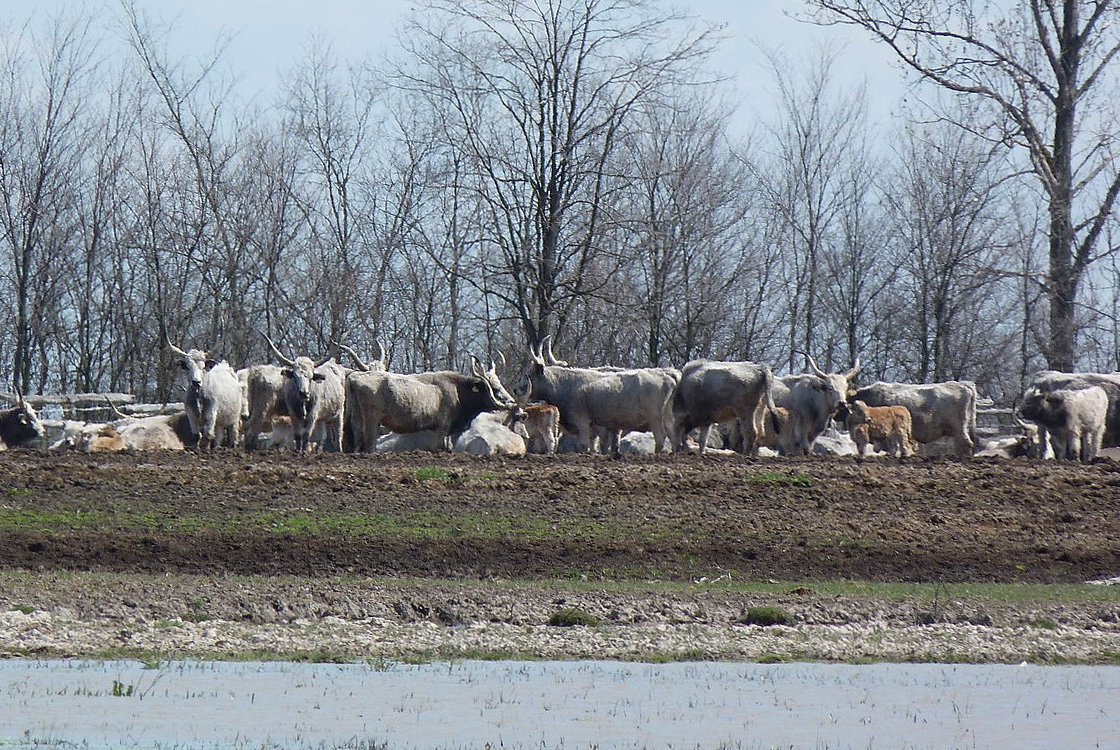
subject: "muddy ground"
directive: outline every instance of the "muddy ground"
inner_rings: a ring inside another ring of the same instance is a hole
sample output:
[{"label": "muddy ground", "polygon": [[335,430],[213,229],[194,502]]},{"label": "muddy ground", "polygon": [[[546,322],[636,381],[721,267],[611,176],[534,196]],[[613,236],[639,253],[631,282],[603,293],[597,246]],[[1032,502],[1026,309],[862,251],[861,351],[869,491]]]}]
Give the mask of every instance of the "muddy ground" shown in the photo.
[{"label": "muddy ground", "polygon": [[238,452],[51,456],[11,451],[0,458],[0,568],[142,572],[510,578],[589,576],[689,579],[732,572],[737,578],[803,580],[1075,582],[1120,575],[1120,463],[1105,461],[1089,465],[1021,460],[756,460],[688,455],[620,460],[597,456],[538,456],[484,459],[455,455],[250,455]]},{"label": "muddy ground", "polygon": [[[436,454],[331,455],[249,454],[240,452],[91,455],[12,451],[0,455],[0,610],[9,611],[9,653],[97,653],[102,633],[77,646],[79,623],[132,634],[140,623],[157,635],[184,634],[152,623],[366,623],[432,623],[461,638],[458,626],[481,622],[535,628],[559,609],[577,605],[603,622],[636,626],[696,624],[723,628],[739,623],[751,605],[784,606],[805,627],[953,624],[962,627],[1072,626],[1081,636],[1106,639],[1067,657],[1109,662],[1120,649],[1120,601],[1048,602],[887,601],[822,594],[813,583],[843,579],[860,581],[1073,583],[1120,576],[1120,464],[1106,459],[1086,466],[1058,462],[932,459],[746,459],[736,456],[673,455],[664,457],[534,456],[512,459]],[[692,589],[596,592],[596,582],[684,582]],[[773,591],[748,593],[719,586],[740,581],[775,581]],[[581,654],[578,638],[568,646],[524,647],[552,656]],[[982,660],[1018,658],[1021,646],[968,656]],[[808,651],[817,658],[854,658],[850,652]],[[757,656],[757,644],[721,657]],[[961,633],[947,635],[952,654]],[[901,658],[890,649],[871,658]],[[540,590],[523,581],[552,581]],[[413,646],[386,647],[391,655]]]}]

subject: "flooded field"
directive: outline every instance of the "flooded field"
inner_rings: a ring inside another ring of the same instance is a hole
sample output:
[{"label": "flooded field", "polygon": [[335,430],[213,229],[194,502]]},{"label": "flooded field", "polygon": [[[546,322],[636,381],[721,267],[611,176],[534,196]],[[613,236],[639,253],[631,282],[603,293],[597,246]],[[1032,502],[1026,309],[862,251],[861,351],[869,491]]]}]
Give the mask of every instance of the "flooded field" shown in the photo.
[{"label": "flooded field", "polygon": [[1120,722],[1120,669],[1113,667],[1049,667],[996,665],[878,665],[686,663],[660,665],[610,662],[459,662],[410,665],[384,661],[348,665],[265,663],[15,660],[0,662],[0,747],[413,748],[814,748],[1094,748],[1118,747],[1116,727]]}]

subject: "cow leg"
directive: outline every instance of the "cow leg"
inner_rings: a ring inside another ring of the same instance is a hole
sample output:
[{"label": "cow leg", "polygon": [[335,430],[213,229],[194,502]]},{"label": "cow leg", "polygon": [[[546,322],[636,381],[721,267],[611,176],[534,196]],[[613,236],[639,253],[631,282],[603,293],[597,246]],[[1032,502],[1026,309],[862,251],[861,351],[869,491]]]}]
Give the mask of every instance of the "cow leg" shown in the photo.
[{"label": "cow leg", "polygon": [[593,432],[589,421],[581,421],[576,425],[577,429],[576,433],[580,451],[584,453],[592,452],[593,446],[592,442],[593,438]]},{"label": "cow leg", "polygon": [[709,437],[713,424],[709,422],[700,428],[699,439],[699,450],[700,454],[706,453],[708,444]]},{"label": "cow leg", "polygon": [[343,451],[344,415],[341,409],[337,416],[332,420],[329,434],[333,450],[340,453]]}]

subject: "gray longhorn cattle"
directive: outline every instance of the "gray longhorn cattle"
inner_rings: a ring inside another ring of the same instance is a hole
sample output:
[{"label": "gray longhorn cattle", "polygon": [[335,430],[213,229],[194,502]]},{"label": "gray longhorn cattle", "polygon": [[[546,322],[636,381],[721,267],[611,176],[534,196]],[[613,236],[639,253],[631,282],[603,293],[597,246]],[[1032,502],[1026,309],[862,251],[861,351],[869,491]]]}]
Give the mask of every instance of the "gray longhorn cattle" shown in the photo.
[{"label": "gray longhorn cattle", "polygon": [[869,406],[905,406],[912,416],[912,438],[919,443],[930,443],[943,437],[952,438],[956,452],[970,457],[975,447],[976,411],[977,394],[975,384],[970,381],[949,381],[935,384],[913,384],[878,382],[863,387],[849,394],[848,401],[859,400]]},{"label": "gray longhorn cattle", "polygon": [[[633,431],[648,431],[653,432],[656,452],[661,452],[667,440],[672,444],[672,398],[680,373],[673,368],[599,369],[575,368],[546,362],[542,346],[535,350],[531,348],[532,365],[515,390],[524,393],[531,392],[534,398],[553,405],[559,410],[562,427],[577,438],[580,452],[590,451],[596,430],[607,437],[612,449],[617,449],[617,439],[611,440],[611,435]],[[550,350],[550,360],[556,361]]]},{"label": "gray longhorn cattle", "polygon": [[46,431],[32,405],[20,398],[16,406],[0,410],[0,450],[23,447],[27,446],[42,438],[46,435]]},{"label": "gray longhorn cattle", "polygon": [[851,369],[844,373],[827,373],[821,370],[811,356],[806,356],[813,372],[808,374],[786,376],[775,379],[771,394],[774,406],[787,409],[787,414],[782,426],[779,443],[782,452],[789,456],[807,455],[813,442],[829,425],[832,418],[844,404],[853,379],[861,369],[858,357]]},{"label": "gray longhorn cattle", "polygon": [[223,439],[228,447],[237,447],[239,442],[242,401],[242,389],[237,375],[227,362],[214,360],[205,352],[195,349],[184,351],[168,341],[167,345],[179,360],[179,365],[187,374],[188,382],[184,402],[192,430],[198,437],[199,449],[209,449],[217,446]]},{"label": "gray longhorn cattle", "polygon": [[1109,404],[1108,394],[1100,385],[1077,389],[1059,389],[1047,392],[1041,397],[1038,408],[1039,423],[1045,425],[1051,434],[1052,447],[1056,458],[1090,462],[1095,458],[1102,445]]},{"label": "gray longhorn cattle", "polygon": [[684,366],[680,382],[673,400],[673,410],[677,447],[683,449],[688,433],[695,428],[700,427],[700,453],[706,452],[710,430],[714,423],[738,419],[743,438],[740,452],[753,456],[758,456],[759,439],[764,427],[763,420],[774,407],[771,394],[774,378],[768,365],[745,361],[735,362],[694,360]]},{"label": "gray longhorn cattle", "polygon": [[319,427],[325,430],[323,447],[338,452],[342,451],[343,428],[345,413],[345,393],[343,369],[328,356],[317,362],[305,356],[290,358],[280,352],[271,339],[264,336],[275,356],[285,365],[281,371],[286,380],[280,394],[288,415],[291,419],[296,450],[311,451],[312,439]]},{"label": "gray longhorn cattle", "polygon": [[[1104,390],[1108,400],[1102,443],[1104,447],[1120,446],[1120,373],[1067,373],[1045,369],[1033,375],[1025,390],[1018,410],[1020,417],[1039,426],[1035,455],[1045,457],[1047,444],[1052,442],[1050,433],[1062,427],[1062,419],[1049,423],[1047,415],[1041,407],[1046,394],[1059,390],[1079,390],[1095,386]],[[1055,452],[1064,451],[1064,446],[1053,445]]]},{"label": "gray longhorn cattle", "polygon": [[[463,432],[481,412],[512,409],[517,405],[500,381],[493,363],[487,370],[472,356],[471,376],[453,371],[426,372],[409,375],[363,369],[350,373],[346,385],[347,406],[355,450],[361,452],[374,451],[382,427],[397,433],[436,432],[443,448],[451,450],[451,435]],[[369,367],[358,360],[364,369]]]}]

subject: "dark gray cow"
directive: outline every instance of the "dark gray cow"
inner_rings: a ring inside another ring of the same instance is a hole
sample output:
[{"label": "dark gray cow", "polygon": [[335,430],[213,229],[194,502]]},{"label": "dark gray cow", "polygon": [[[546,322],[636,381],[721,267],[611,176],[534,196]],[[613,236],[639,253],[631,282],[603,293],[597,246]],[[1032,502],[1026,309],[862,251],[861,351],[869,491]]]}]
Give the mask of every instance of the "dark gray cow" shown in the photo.
[{"label": "dark gray cow", "polygon": [[46,433],[45,429],[32,405],[26,401],[20,398],[16,406],[0,410],[0,450],[23,447],[27,446],[44,437]]},{"label": "dark gray cow", "polygon": [[757,456],[765,417],[774,407],[771,395],[774,379],[769,366],[747,361],[733,362],[701,360],[686,363],[673,400],[676,442],[678,449],[683,449],[688,434],[692,429],[700,428],[700,453],[706,452],[710,430],[713,424],[738,419],[743,439],[740,451],[747,455]]}]

